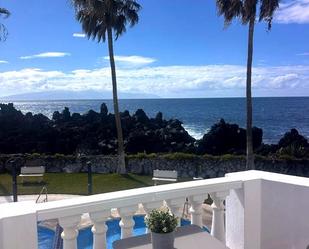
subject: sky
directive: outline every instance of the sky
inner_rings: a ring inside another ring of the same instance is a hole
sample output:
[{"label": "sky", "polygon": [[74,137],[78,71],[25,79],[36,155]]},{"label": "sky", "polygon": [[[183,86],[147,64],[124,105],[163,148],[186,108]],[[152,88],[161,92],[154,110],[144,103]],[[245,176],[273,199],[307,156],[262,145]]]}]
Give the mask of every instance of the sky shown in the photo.
[{"label": "sky", "polygon": [[[141,7],[139,23],[132,28],[128,28],[126,33],[115,42],[115,50],[119,92],[140,96],[154,96],[164,98],[238,97],[245,97],[245,92],[248,26],[243,26],[238,20],[225,29],[223,18],[218,16],[214,0],[140,0]],[[4,96],[37,92],[63,91],[80,92],[92,92],[111,92],[111,83],[107,43],[101,43],[85,38],[80,25],[75,19],[74,11],[69,0],[26,0],[0,0],[0,6],[9,9],[12,14],[9,18],[0,20],[9,30],[9,36],[5,42],[0,42],[0,97]],[[309,96],[309,0],[287,0],[282,2],[279,9],[276,13],[271,32],[267,31],[267,23],[257,23],[255,30],[253,72],[253,96]]]}]

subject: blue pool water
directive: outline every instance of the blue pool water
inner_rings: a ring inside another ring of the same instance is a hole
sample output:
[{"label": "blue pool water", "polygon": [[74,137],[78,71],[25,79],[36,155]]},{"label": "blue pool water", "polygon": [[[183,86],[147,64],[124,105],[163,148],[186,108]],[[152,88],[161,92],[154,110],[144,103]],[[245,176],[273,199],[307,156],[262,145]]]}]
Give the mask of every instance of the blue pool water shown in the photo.
[{"label": "blue pool water", "polygon": [[[107,220],[106,224],[108,228],[107,233],[107,249],[112,249],[112,243],[120,238],[120,232],[121,230],[119,224],[120,219]],[[52,230],[38,226],[38,235],[39,249],[52,249],[53,239],[55,234]],[[92,249],[93,239],[91,228],[87,228],[79,231],[78,240],[78,249]],[[133,217],[135,224],[133,231],[133,236],[145,234],[146,228],[144,221],[144,215],[138,215]],[[186,220],[182,220],[181,223],[182,226],[191,224]],[[204,229],[208,232],[207,228]]]}]

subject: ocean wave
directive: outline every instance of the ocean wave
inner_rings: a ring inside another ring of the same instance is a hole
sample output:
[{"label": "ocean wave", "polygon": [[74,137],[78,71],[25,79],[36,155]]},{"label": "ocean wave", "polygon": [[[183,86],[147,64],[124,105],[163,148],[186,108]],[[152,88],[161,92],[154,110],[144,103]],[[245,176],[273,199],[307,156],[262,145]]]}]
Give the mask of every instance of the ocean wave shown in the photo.
[{"label": "ocean wave", "polygon": [[183,124],[183,126],[185,129],[189,134],[189,135],[198,140],[198,139],[202,139],[205,134],[209,132],[210,129],[208,128],[204,129],[206,128],[197,127],[192,125],[187,125]]}]

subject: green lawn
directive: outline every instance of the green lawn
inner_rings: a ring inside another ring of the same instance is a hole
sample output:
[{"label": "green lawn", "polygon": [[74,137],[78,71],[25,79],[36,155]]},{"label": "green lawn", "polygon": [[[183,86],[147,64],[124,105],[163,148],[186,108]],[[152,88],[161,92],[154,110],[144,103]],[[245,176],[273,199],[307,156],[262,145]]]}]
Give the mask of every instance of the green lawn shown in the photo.
[{"label": "green lawn", "polygon": [[[68,174],[64,173],[46,173],[44,176],[44,184],[39,184],[35,183],[36,179],[31,180],[34,183],[25,183],[24,185],[20,183],[20,179],[18,179],[18,194],[38,194],[44,185],[48,188],[48,193],[53,194],[72,194],[87,195],[87,173],[72,173]],[[93,193],[103,193],[121,190],[143,187],[150,186],[154,185],[150,176],[142,176],[138,175],[130,174],[124,176],[116,174],[93,174]],[[12,179],[10,175],[6,174],[0,174],[0,195],[12,195]]]}]

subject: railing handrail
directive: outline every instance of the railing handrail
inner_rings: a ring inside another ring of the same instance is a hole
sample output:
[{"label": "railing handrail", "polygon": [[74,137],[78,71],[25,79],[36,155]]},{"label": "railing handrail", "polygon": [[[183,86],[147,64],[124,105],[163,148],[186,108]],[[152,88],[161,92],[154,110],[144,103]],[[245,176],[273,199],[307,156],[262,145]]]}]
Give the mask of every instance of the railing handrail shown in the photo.
[{"label": "railing handrail", "polygon": [[45,200],[44,198],[43,202],[47,202],[48,200],[48,191],[46,186],[43,186],[36,200],[36,202],[37,204],[40,198],[44,191],[45,193],[44,192],[45,195]]},{"label": "railing handrail", "polygon": [[37,212],[37,220],[39,221],[49,219],[79,215],[83,213],[96,212],[113,208],[120,208],[137,205],[140,203],[145,203],[161,201],[171,199],[184,198],[189,196],[204,195],[211,193],[228,191],[232,189],[238,189],[242,187],[242,181],[238,180],[233,180],[226,177],[212,179],[193,181],[155,186],[141,188],[88,196],[78,197],[67,200],[63,200],[45,203],[37,204],[36,208]]}]

